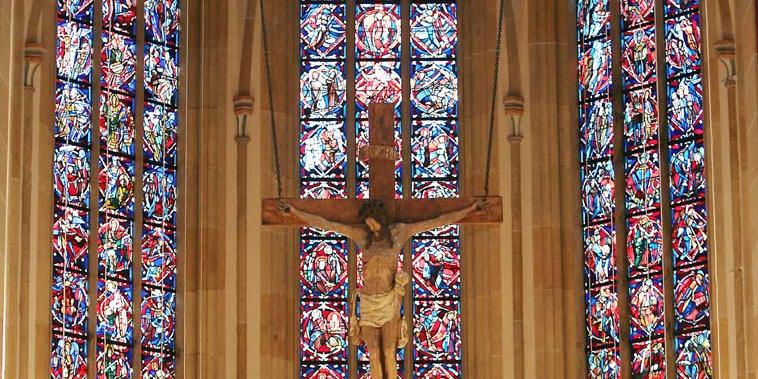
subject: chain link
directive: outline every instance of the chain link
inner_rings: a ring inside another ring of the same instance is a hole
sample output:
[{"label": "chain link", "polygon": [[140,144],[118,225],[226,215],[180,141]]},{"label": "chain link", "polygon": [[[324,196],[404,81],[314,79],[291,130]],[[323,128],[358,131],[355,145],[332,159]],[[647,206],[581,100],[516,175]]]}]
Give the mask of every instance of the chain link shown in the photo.
[{"label": "chain link", "polygon": [[485,196],[489,196],[489,189],[492,155],[494,131],[496,108],[496,104],[498,88],[498,82],[500,66],[502,32],[503,26],[503,13],[505,4],[505,0],[501,0],[500,4],[498,26],[497,37],[497,41],[494,72],[492,93],[491,106],[491,111],[489,123],[489,132],[487,154],[487,159],[485,176],[484,191]]},{"label": "chain link", "polygon": [[269,105],[270,120],[273,143],[273,151],[274,157],[277,192],[277,197],[282,198],[281,170],[278,147],[278,142],[276,124],[276,119],[274,111],[270,62],[266,23],[263,0],[259,0],[259,12],[261,16],[262,34],[262,38],[265,62],[265,69],[267,84],[267,93]]}]

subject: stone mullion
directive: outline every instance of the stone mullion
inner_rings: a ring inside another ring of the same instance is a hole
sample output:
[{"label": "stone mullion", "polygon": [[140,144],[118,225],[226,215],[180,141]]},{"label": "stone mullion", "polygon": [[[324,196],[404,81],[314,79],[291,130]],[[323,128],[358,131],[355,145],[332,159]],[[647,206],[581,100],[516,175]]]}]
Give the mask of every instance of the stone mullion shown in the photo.
[{"label": "stone mullion", "polygon": [[99,244],[98,234],[99,224],[98,199],[99,193],[98,186],[99,168],[98,162],[100,154],[100,136],[99,123],[101,86],[100,79],[102,74],[101,53],[103,47],[102,38],[102,2],[107,0],[94,0],[93,9],[92,56],[91,85],[91,122],[90,131],[91,135],[90,168],[90,204],[89,211],[90,221],[88,254],[89,258],[88,276],[89,290],[88,319],[88,336],[87,340],[88,350],[87,361],[88,377],[96,378],[97,369],[97,312],[98,296],[97,292],[98,270],[98,259],[97,248]]},{"label": "stone mullion", "polygon": [[[401,46],[400,50],[401,72],[401,126],[402,148],[401,153],[403,174],[401,178],[403,198],[412,198],[412,156],[411,152],[412,132],[411,95],[410,69],[411,65],[410,14],[411,0],[401,0],[400,5],[401,27]],[[406,322],[410,321],[409,328],[411,336],[413,332],[413,279],[406,291],[406,295],[403,298],[404,315]],[[413,338],[410,338],[408,344],[404,347],[405,351],[403,365],[404,373],[403,377],[410,378],[413,372]],[[409,276],[413,278],[412,238],[404,247],[402,251],[403,259],[403,269]]]},{"label": "stone mullion", "polygon": [[[345,31],[346,35],[345,60],[346,94],[346,112],[345,119],[347,163],[346,178],[346,193],[348,198],[354,198],[357,193],[358,183],[357,172],[356,109],[356,102],[355,77],[356,73],[355,40],[356,27],[355,22],[355,6],[356,0],[345,0]],[[357,251],[358,247],[353,240],[348,240],[347,250],[348,254],[348,288],[347,292],[348,316],[355,311],[354,306],[351,302],[352,295],[357,289],[358,272],[357,267],[358,262]],[[353,344],[348,337],[348,378],[358,378],[357,345]]]},{"label": "stone mullion", "polygon": [[619,322],[619,329],[621,365],[621,374],[623,378],[631,378],[633,356],[630,337],[630,321],[631,317],[629,292],[628,265],[626,257],[626,245],[627,235],[625,215],[626,211],[624,189],[625,178],[624,135],[624,110],[622,86],[621,57],[621,46],[620,5],[621,1],[610,1],[611,22],[612,66],[612,85],[610,91],[613,113],[613,159],[615,190],[615,210],[613,214],[613,222],[616,233],[616,246],[615,253],[617,268],[617,287]]},{"label": "stone mullion", "polygon": [[662,260],[664,295],[664,334],[665,344],[666,378],[671,379],[676,378],[676,351],[674,341],[674,295],[672,240],[670,185],[670,171],[668,123],[668,105],[666,55],[665,12],[663,1],[656,1],[655,7],[656,45],[656,60],[658,104],[660,185],[661,204],[660,209],[662,241]]},{"label": "stone mullion", "polygon": [[143,224],[143,216],[142,207],[144,195],[143,191],[144,155],[144,104],[145,100],[144,77],[145,16],[144,9],[144,0],[137,0],[136,10],[137,14],[135,22],[136,32],[135,76],[134,139],[135,146],[134,161],[134,192],[133,235],[132,268],[132,292],[133,296],[132,309],[133,322],[132,365],[134,371],[133,378],[141,378],[142,347],[141,340],[142,335],[141,324],[142,280],[142,267],[141,248]]}]

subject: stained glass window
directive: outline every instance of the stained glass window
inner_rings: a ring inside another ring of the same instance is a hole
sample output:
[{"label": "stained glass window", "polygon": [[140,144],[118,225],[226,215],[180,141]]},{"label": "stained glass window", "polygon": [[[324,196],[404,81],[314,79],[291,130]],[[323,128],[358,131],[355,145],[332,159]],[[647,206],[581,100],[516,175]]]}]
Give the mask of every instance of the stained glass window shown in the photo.
[{"label": "stained glass window", "polygon": [[[301,60],[300,144],[301,196],[308,198],[370,197],[368,182],[370,167],[357,153],[369,143],[368,105],[372,102],[395,103],[395,142],[398,153],[402,153],[404,142],[409,150],[408,174],[404,173],[402,157],[396,163],[396,198],[402,198],[404,191],[417,198],[458,197],[457,46],[457,17],[455,1],[419,1],[404,7],[400,0],[302,1],[300,10]],[[370,378],[369,353],[364,345],[356,346],[356,357],[348,357],[346,340],[348,284],[347,250],[354,248],[357,254],[356,289],[363,286],[362,254],[359,246],[349,246],[343,236],[305,228],[301,236],[301,378],[331,377],[347,378],[350,374],[362,379]],[[413,277],[411,309],[402,309],[417,337],[413,341],[412,355],[400,348],[396,356],[400,376],[411,366],[416,378],[461,378],[460,291],[460,257],[459,228],[451,226],[413,238],[410,263]],[[347,190],[348,153],[355,157],[355,184]],[[354,151],[347,151],[346,126],[349,121],[355,124]],[[346,61],[354,62],[354,77],[346,78]],[[347,359],[357,360],[355,373],[349,373]],[[410,127],[410,141],[403,141],[403,126]],[[410,175],[411,188],[403,188],[403,175]],[[401,63],[407,55],[411,65],[405,70]],[[398,270],[406,263],[401,252],[398,261]],[[410,43],[403,41],[403,30],[408,30]],[[347,38],[346,30],[354,30],[354,38]],[[354,93],[354,99],[346,99],[347,92]]]},{"label": "stained glass window", "polygon": [[[178,1],[145,0],[143,9],[137,9],[137,2],[129,0],[103,0],[96,9],[92,0],[61,1],[57,0],[55,145],[53,176],[55,203],[53,231],[53,257],[51,378],[86,378],[89,364],[88,351],[95,351],[95,370],[97,378],[130,377],[139,371],[145,378],[174,376],[175,283],[176,158],[178,54]],[[144,88],[137,87],[138,48],[137,31],[138,18],[144,14],[146,27]],[[96,246],[97,276],[89,275],[89,241]],[[141,191],[144,200],[141,204],[143,223],[135,226],[135,195]],[[136,123],[138,93],[145,93],[143,126]],[[87,327],[89,307],[94,307],[96,339],[90,340]],[[96,16],[101,20],[100,48],[95,49],[93,27]],[[136,328],[140,328],[142,357],[134,357]],[[139,325],[134,324],[134,299],[140,299]],[[141,275],[133,275],[134,259],[142,260]],[[99,72],[93,72],[93,56],[100,56]],[[136,149],[138,132],[142,132],[143,152]],[[89,286],[96,288],[97,299],[89,302]],[[98,128],[92,129],[93,109],[97,109]],[[90,205],[90,192],[97,189],[97,202]],[[98,77],[100,81],[98,93],[94,92],[91,84]],[[142,292],[135,295],[134,286],[139,279]],[[144,168],[135,167],[139,157],[144,157]],[[142,174],[141,188],[137,188],[137,174]],[[141,229],[142,244],[134,240]],[[92,158],[93,147],[98,155]]]},{"label": "stained glass window", "polygon": [[[587,291],[587,328],[589,378],[619,378],[622,364],[619,353],[619,306],[615,290],[621,281],[627,286],[628,298],[630,363],[626,361],[634,377],[665,377],[667,370],[674,370],[677,378],[711,378],[709,278],[707,264],[707,220],[705,201],[702,89],[699,1],[657,0],[621,0],[618,46],[610,32],[610,7],[606,0],[580,0],[578,6],[580,121],[585,257],[585,280]],[[623,131],[623,160],[618,165],[624,171],[625,261],[628,269],[623,282],[616,275],[615,228],[613,210],[615,196],[612,185],[616,161],[613,149],[614,129]],[[617,69],[621,74],[621,96],[617,99],[609,96],[610,74]],[[622,110],[624,128],[614,128],[611,115],[614,108]],[[597,100],[592,98],[601,93],[605,117],[592,116]],[[611,65],[611,54],[616,45],[620,49],[621,65]],[[664,235],[664,211],[671,214],[671,235]],[[664,110],[659,112],[659,88],[666,88]],[[665,307],[673,307],[674,322],[665,321]],[[588,46],[588,39],[592,45],[602,45],[606,56],[598,57],[595,52],[601,47]],[[675,349],[674,360],[667,363],[666,349]],[[668,162],[669,178],[663,178],[662,162]],[[612,342],[612,351],[603,350],[600,341]],[[666,334],[673,334],[674,346],[666,346]],[[590,168],[595,161],[603,161],[604,169]],[[669,197],[664,197],[664,182],[669,184]],[[604,225],[586,228],[601,220]],[[612,306],[603,301],[612,297]],[[657,57],[665,55],[665,63]]]}]

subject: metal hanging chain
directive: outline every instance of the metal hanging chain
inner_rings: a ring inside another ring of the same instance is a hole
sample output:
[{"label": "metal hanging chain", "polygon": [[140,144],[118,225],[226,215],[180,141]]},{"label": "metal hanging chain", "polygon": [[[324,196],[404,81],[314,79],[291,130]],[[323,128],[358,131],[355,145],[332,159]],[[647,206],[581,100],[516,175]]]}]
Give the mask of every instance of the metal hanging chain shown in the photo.
[{"label": "metal hanging chain", "polygon": [[281,170],[278,147],[278,143],[276,125],[276,118],[274,112],[272,86],[269,51],[267,33],[263,0],[259,0],[259,11],[261,19],[262,31],[262,38],[265,62],[265,71],[267,83],[267,93],[269,105],[270,121],[273,144],[273,151],[274,157],[277,192],[277,197],[282,198]]},{"label": "metal hanging chain", "polygon": [[484,192],[485,196],[489,196],[489,189],[492,155],[496,107],[496,102],[498,90],[498,82],[500,67],[501,45],[504,13],[505,0],[501,0],[500,4],[498,24],[496,53],[495,62],[491,103],[491,110],[489,124],[489,132],[488,141],[486,170],[485,175]]}]

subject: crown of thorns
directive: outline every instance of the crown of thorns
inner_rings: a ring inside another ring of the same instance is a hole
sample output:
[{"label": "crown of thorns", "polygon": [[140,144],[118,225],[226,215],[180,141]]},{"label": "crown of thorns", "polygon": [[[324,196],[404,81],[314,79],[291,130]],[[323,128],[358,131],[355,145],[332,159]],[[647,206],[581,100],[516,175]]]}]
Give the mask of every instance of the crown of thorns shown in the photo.
[{"label": "crown of thorns", "polygon": [[377,214],[383,215],[385,211],[385,207],[383,202],[379,200],[368,200],[362,204],[359,210],[359,219],[365,219],[369,217],[375,218]]}]

